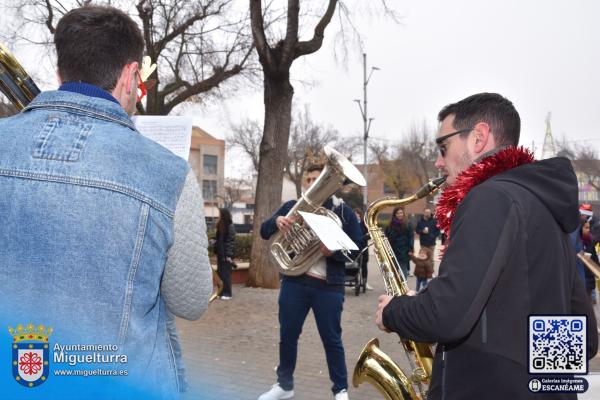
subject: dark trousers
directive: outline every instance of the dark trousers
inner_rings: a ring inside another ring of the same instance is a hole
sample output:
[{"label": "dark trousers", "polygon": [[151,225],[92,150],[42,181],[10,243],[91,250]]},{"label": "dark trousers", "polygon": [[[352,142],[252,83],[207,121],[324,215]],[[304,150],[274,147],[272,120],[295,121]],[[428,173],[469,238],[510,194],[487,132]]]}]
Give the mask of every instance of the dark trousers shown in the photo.
[{"label": "dark trousers", "polygon": [[363,256],[362,254],[360,262],[361,271],[364,282],[367,282],[368,274],[368,255],[365,255],[363,252]]},{"label": "dark trousers", "polygon": [[217,273],[219,277],[223,283],[223,288],[220,294],[222,296],[232,296],[231,276],[232,270],[231,264],[225,261],[221,261],[217,260]]},{"label": "dark trousers", "polygon": [[425,278],[417,277],[416,284],[416,291],[419,292],[422,286],[423,289],[424,288],[427,286],[428,280],[429,279]]},{"label": "dark trousers", "polygon": [[407,261],[398,261],[398,262],[400,269],[404,275],[405,278],[407,279],[409,275],[409,262]]},{"label": "dark trousers", "polygon": [[333,383],[332,392],[336,393],[348,387],[344,350],[342,340],[341,317],[344,299],[344,293],[322,289],[283,279],[279,299],[280,347],[280,361],[277,370],[278,383],[285,390],[293,390],[293,374],[296,366],[298,342],[306,316],[311,308],[313,310],[318,330],[325,350],[330,379]]}]

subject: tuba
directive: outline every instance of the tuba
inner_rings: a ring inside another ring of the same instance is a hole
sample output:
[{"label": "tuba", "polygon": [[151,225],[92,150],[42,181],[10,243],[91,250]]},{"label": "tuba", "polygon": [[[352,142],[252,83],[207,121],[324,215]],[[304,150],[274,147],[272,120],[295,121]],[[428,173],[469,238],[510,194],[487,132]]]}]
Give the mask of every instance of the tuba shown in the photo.
[{"label": "tuba", "polygon": [[295,220],[288,233],[276,232],[270,248],[271,253],[284,275],[293,276],[301,275],[310,269],[321,255],[319,248],[319,239],[302,220],[299,211],[308,212],[327,216],[333,219],[341,226],[339,219],[335,213],[322,207],[323,203],[335,193],[344,183],[348,179],[360,186],[365,186],[366,182],[363,176],[355,166],[345,157],[329,146],[325,146],[324,151],[327,161],[323,170],[317,179],[300,198],[286,216]]},{"label": "tuba", "polygon": [[27,106],[41,91],[10,52],[0,43],[0,89],[14,105],[19,110]]},{"label": "tuba", "polygon": [[[370,340],[360,354],[354,369],[352,382],[355,387],[366,381],[374,385],[386,400],[418,400],[427,398],[427,389],[423,387],[430,384],[433,361],[433,352],[430,344],[412,341],[401,337],[401,342],[406,353],[413,372],[408,376],[384,353],[379,348],[379,343],[377,339]],[[377,217],[380,211],[386,207],[401,206],[411,203],[430,194],[436,190],[444,183],[446,178],[442,177],[428,182],[410,197],[400,199],[388,197],[375,201],[369,206],[365,215],[365,222],[374,245],[375,253],[382,275],[387,294],[393,296],[405,295],[409,290],[404,276],[388,240],[383,231],[377,224]]]}]

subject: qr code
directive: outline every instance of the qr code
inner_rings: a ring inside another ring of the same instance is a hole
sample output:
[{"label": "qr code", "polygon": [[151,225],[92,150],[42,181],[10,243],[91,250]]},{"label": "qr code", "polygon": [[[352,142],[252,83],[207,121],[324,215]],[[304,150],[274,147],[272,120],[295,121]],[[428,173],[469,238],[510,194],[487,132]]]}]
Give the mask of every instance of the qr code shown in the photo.
[{"label": "qr code", "polygon": [[586,346],[586,327],[587,321],[586,316],[538,315],[529,317],[529,374],[536,374],[551,373],[555,374],[568,373],[587,373]]}]

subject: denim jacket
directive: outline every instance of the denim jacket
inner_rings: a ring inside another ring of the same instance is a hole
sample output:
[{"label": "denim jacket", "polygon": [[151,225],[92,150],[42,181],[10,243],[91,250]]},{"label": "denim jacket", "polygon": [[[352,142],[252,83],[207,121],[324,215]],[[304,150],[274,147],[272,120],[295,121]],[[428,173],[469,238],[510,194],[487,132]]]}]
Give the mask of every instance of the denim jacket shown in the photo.
[{"label": "denim jacket", "polygon": [[[323,206],[328,209],[333,211],[339,218],[342,223],[342,230],[359,246],[362,240],[362,235],[358,219],[354,211],[343,202],[335,207],[331,198],[325,202]],[[335,251],[332,257],[326,257],[326,276],[327,284],[332,285],[343,285],[345,281],[345,264],[346,258],[341,251]],[[263,222],[260,233],[262,238],[266,240],[270,238],[277,230],[276,219],[280,216],[285,216],[292,208],[297,201],[291,200],[282,205],[275,213],[272,217]],[[358,252],[352,251],[351,258],[357,257]]]},{"label": "denim jacket", "polygon": [[[0,321],[3,325],[40,324],[53,328],[50,343],[71,344],[112,344],[128,356],[128,377],[114,380],[126,385],[148,388],[150,394],[164,399],[175,393],[177,387],[173,356],[165,324],[165,303],[159,291],[167,253],[173,241],[173,220],[175,208],[189,168],[185,161],[137,132],[131,120],[118,103],[67,91],[50,91],[42,93],[19,114],[0,120],[0,293]],[[87,377],[86,384],[77,387],[78,377],[63,378],[52,376],[43,388],[61,390],[101,390],[102,377]],[[88,393],[76,391],[78,397],[85,399]],[[158,381],[162,392],[151,388]],[[106,368],[102,364],[83,367]],[[53,369],[65,367],[54,363]]]}]

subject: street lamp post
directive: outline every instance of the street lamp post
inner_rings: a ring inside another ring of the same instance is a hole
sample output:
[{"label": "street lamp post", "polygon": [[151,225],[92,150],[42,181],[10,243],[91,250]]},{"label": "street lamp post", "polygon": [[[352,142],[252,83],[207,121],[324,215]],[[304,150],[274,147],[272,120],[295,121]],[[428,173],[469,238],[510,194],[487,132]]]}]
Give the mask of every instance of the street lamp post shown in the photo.
[{"label": "street lamp post", "polygon": [[368,204],[367,195],[368,197],[368,176],[367,153],[367,143],[369,131],[371,123],[374,118],[368,118],[367,99],[367,86],[373,72],[380,69],[378,67],[372,66],[368,76],[367,75],[367,68],[366,53],[363,53],[363,104],[357,99],[353,100],[358,104],[363,121],[363,148],[364,152],[363,167],[363,172],[366,182],[367,182],[364,188],[363,203],[365,211]]}]

